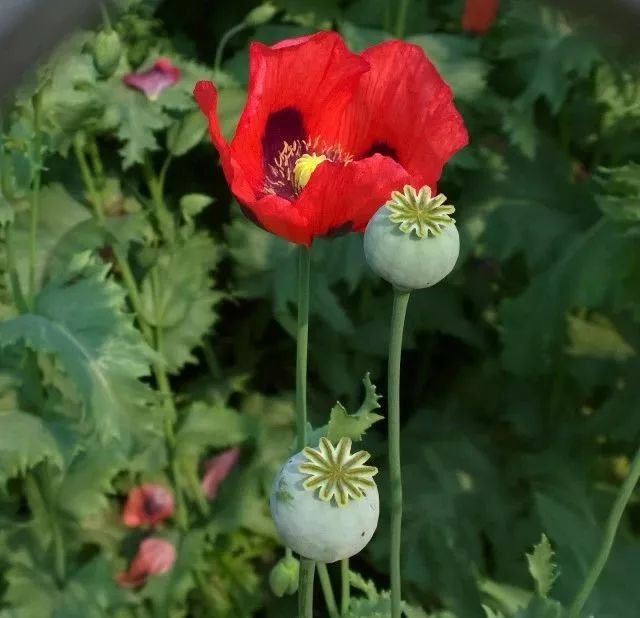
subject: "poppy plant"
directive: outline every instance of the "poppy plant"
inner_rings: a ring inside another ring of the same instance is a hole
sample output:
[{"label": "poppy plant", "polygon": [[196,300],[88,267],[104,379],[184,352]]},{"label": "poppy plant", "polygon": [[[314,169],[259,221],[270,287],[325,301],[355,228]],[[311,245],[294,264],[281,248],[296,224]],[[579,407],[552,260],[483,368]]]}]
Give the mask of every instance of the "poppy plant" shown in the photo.
[{"label": "poppy plant", "polygon": [[163,539],[155,538],[147,538],[141,543],[135,556],[132,561],[128,571],[117,574],[117,581],[122,587],[132,588],[140,586],[145,583],[149,576],[156,575],[161,575],[170,571],[176,559],[176,550],[172,543]]},{"label": "poppy plant", "polygon": [[173,515],[174,507],[174,501],[172,493],[167,489],[161,485],[149,484],[143,484],[132,489],[129,493],[123,511],[123,522],[127,527],[154,526]]},{"label": "poppy plant", "polygon": [[229,143],[223,138],[217,114],[218,93],[212,82],[199,81],[193,94],[208,120],[212,141],[220,154],[223,170],[234,194],[249,217],[266,230],[295,243],[310,246],[314,238],[353,231],[362,232],[372,215],[388,198],[391,192],[407,185],[435,187],[446,161],[469,141],[464,123],[454,106],[452,92],[419,47],[400,41],[389,41],[373,47],[358,55],[350,52],[337,32],[325,32],[283,41],[271,47],[255,42],[250,47],[250,74],[247,101],[233,138]]},{"label": "poppy plant", "polygon": [[173,65],[170,59],[166,58],[159,58],[151,68],[146,71],[128,74],[123,76],[123,82],[129,87],[143,92],[149,100],[155,101],[164,90],[178,82],[181,75],[180,69]]},{"label": "poppy plant", "polygon": [[223,452],[209,459],[205,465],[205,472],[201,484],[202,490],[207,499],[212,500],[217,496],[218,490],[221,484],[231,472],[237,463],[240,455],[240,448],[234,447]]}]

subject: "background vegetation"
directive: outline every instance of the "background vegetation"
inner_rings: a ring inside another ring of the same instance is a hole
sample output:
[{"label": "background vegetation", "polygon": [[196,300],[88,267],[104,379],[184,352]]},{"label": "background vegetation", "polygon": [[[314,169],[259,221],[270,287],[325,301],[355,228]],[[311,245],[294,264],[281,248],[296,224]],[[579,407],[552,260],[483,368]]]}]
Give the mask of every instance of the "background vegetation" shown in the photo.
[{"label": "background vegetation", "polygon": [[[537,3],[505,1],[490,32],[480,37],[461,32],[462,1],[410,1],[407,21],[396,25],[394,5],[383,0],[275,0],[276,14],[266,23],[243,25],[223,50],[221,67],[213,66],[220,38],[256,5],[248,0],[227,2],[127,0],[107,7],[125,50],[112,77],[102,77],[94,66],[95,31],[79,33],[64,44],[2,110],[0,333],[0,616],[4,618],[89,618],[292,616],[294,603],[270,593],[267,574],[282,554],[267,510],[269,484],[291,445],[296,263],[292,247],[252,225],[233,203],[191,94],[195,79],[216,77],[228,137],[244,103],[250,39],[268,43],[324,28],[337,28],[355,51],[399,33],[422,47],[451,84],[471,134],[471,143],[448,167],[440,188],[456,206],[463,251],[457,270],[445,282],[410,299],[402,390],[405,494],[404,576],[409,615],[468,618],[515,615],[533,589],[525,555],[545,532],[554,547],[560,574],[551,593],[567,603],[580,585],[602,538],[603,522],[640,439],[640,329],[640,82],[635,65],[604,43],[582,36],[583,25]],[[314,424],[324,423],[335,400],[357,410],[366,371],[383,395],[391,291],[365,268],[359,235],[314,243],[310,335],[310,407]],[[147,530],[127,528],[120,519],[126,494],[140,482],[160,483],[175,493],[176,514],[152,533],[174,544],[178,556],[170,572],[132,590],[118,585],[116,573],[125,570]],[[636,496],[586,614],[604,618],[633,618],[640,608],[640,512]],[[181,79],[153,100],[123,84],[123,75],[148,68],[162,56],[181,69]],[[388,537],[384,512],[377,535],[353,566],[380,589],[387,588]],[[240,461],[211,502],[203,496],[200,481],[208,457],[232,446],[240,447]],[[384,420],[365,436],[385,483]],[[385,616],[383,598],[369,585],[368,599],[352,616]]]}]

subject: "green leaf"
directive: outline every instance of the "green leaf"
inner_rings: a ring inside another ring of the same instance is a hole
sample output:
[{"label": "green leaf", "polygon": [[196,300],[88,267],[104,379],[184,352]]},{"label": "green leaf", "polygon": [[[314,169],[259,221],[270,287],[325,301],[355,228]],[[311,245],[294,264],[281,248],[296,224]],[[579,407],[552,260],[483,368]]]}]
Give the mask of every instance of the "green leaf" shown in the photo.
[{"label": "green leaf", "polygon": [[554,553],[548,538],[543,534],[539,543],[534,546],[533,552],[527,555],[528,568],[531,575],[535,582],[537,594],[543,598],[547,597],[555,580],[558,576],[557,569],[554,559]]},{"label": "green leaf", "polygon": [[150,101],[141,93],[128,88],[117,80],[104,87],[103,95],[112,107],[114,115],[118,118],[116,136],[124,143],[119,152],[122,157],[122,166],[125,170],[144,161],[145,155],[158,149],[158,144],[155,133],[169,125],[171,121],[170,117],[165,113],[159,101]]},{"label": "green leaf", "polygon": [[209,332],[217,318],[215,307],[223,297],[222,293],[214,289],[211,273],[220,258],[219,249],[208,234],[200,232],[192,236],[182,243],[166,249],[159,254],[156,264],[151,268],[141,284],[141,297],[145,318],[151,324],[161,327],[162,353],[170,372],[178,372],[185,364],[197,361],[192,350],[202,344],[205,334]]},{"label": "green leaf", "polygon": [[204,116],[199,110],[195,110],[173,124],[167,132],[167,148],[173,156],[179,157],[185,154],[199,143],[204,136],[207,129],[206,120]]},{"label": "green leaf", "polygon": [[601,360],[611,360],[621,362],[626,360],[635,355],[635,351],[617,331],[611,322],[603,316],[595,314],[588,319],[578,316],[567,316],[569,345],[566,352],[572,356],[593,358]]},{"label": "green leaf", "polygon": [[213,202],[213,198],[205,194],[191,193],[183,196],[180,200],[180,208],[185,220],[189,221],[196,216],[205,208]]},{"label": "green leaf", "polygon": [[631,163],[617,168],[599,168],[596,180],[600,186],[601,192],[597,199],[599,206],[606,215],[614,220],[629,223],[640,223],[640,163]]},{"label": "green leaf", "polygon": [[63,463],[63,457],[55,438],[43,420],[34,415],[17,410],[6,410],[0,409],[0,487],[4,485],[8,479],[18,476],[22,476],[25,472],[46,460],[55,466],[62,467]]},{"label": "green leaf", "polygon": [[66,276],[52,281],[43,288],[37,298],[34,311],[0,324],[0,348],[20,342],[34,351],[52,354],[60,368],[72,379],[95,429],[103,439],[120,436],[122,426],[126,424],[130,411],[148,405],[151,400],[151,390],[137,379],[149,374],[149,363],[157,358],[144,342],[139,332],[133,328],[131,317],[123,312],[125,300],[123,291],[116,283],[107,278],[108,267],[95,265],[85,254],[71,265]]},{"label": "green leaf", "polygon": [[356,413],[350,415],[342,405],[338,402],[332,409],[330,413],[330,418],[327,428],[326,435],[329,440],[334,443],[338,441],[342,437],[347,437],[355,441],[360,441],[367,430],[376,422],[385,418],[379,414],[372,411],[380,408],[379,400],[381,396],[377,394],[375,385],[371,383],[368,372],[363,380],[365,391],[365,397],[362,404]]},{"label": "green leaf", "polygon": [[534,597],[528,607],[518,612],[514,618],[562,618],[565,616],[565,612],[562,606],[556,601],[538,597]]}]

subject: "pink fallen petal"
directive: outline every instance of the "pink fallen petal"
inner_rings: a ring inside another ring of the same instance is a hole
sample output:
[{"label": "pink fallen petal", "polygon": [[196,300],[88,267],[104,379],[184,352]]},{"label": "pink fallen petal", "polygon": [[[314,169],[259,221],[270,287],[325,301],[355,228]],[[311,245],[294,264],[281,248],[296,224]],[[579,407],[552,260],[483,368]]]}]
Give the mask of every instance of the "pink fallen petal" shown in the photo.
[{"label": "pink fallen petal", "polygon": [[208,460],[205,465],[205,472],[201,484],[202,490],[205,496],[210,500],[214,499],[218,492],[219,487],[224,480],[230,473],[238,461],[240,454],[240,448],[234,447]]},{"label": "pink fallen petal", "polygon": [[116,579],[121,586],[131,588],[140,586],[145,583],[149,576],[165,574],[171,570],[176,558],[176,551],[174,546],[169,542],[165,540],[156,538],[148,538],[141,543],[135,556],[132,561],[128,571],[117,574]]},{"label": "pink fallen petal", "polygon": [[181,72],[168,58],[159,58],[151,68],[146,71],[135,73],[131,73],[123,76],[123,82],[129,87],[144,92],[147,97],[151,100],[156,100],[160,93],[177,82],[180,78]]},{"label": "pink fallen petal", "polygon": [[134,488],[130,491],[125,504],[122,518],[125,525],[130,527],[149,526],[154,526],[173,515],[174,507],[174,499],[172,493],[166,488],[160,485],[152,484],[144,484]]}]

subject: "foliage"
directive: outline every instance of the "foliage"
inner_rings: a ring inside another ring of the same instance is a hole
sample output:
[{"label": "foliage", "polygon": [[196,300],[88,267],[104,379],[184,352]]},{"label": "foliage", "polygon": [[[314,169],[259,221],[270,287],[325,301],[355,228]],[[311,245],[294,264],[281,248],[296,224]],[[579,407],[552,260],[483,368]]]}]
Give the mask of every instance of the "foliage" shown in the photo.
[{"label": "foliage", "polygon": [[[292,597],[277,598],[269,589],[269,572],[283,555],[267,510],[272,480],[292,448],[296,257],[294,248],[246,221],[227,189],[191,92],[197,78],[218,83],[223,133],[231,136],[245,100],[249,40],[268,42],[334,27],[357,52],[394,35],[396,5],[382,0],[274,0],[267,9],[252,0],[210,6],[198,0],[120,0],[106,7],[123,49],[113,72],[95,69],[96,31],[79,32],[64,43],[1,111],[0,183],[0,618],[292,616]],[[439,188],[455,203],[463,254],[454,273],[442,284],[411,296],[406,328],[402,391],[403,426],[405,615],[409,618],[562,618],[599,546],[608,510],[640,438],[640,328],[640,78],[636,65],[606,43],[586,36],[576,19],[540,3],[505,0],[493,28],[481,39],[460,31],[461,0],[431,3],[410,0],[404,34],[426,52],[452,86],[472,142],[449,166]],[[352,562],[350,618],[388,618],[388,477],[385,461],[385,363],[392,292],[366,269],[359,235],[314,242],[312,257],[309,398],[314,441],[321,437],[362,439],[380,470],[381,524],[369,548]],[[584,615],[611,618],[636,616],[640,593],[635,581],[640,555],[637,495]],[[121,521],[122,504],[130,488],[145,481],[170,486],[177,502],[174,517],[155,530],[128,530]],[[153,533],[175,544],[178,558],[172,569],[134,589],[119,587],[115,575],[128,567],[141,539]],[[153,100],[123,84],[123,75],[148,69],[162,56],[181,69],[181,79]],[[241,459],[213,501],[206,500],[200,482],[212,454],[239,446]],[[229,28],[244,22],[223,50],[221,66],[212,67],[216,46]]]}]

